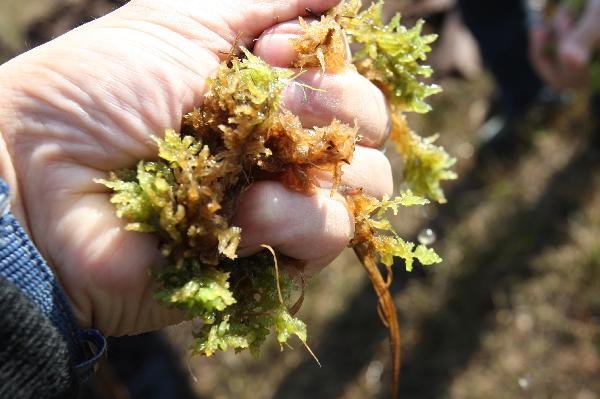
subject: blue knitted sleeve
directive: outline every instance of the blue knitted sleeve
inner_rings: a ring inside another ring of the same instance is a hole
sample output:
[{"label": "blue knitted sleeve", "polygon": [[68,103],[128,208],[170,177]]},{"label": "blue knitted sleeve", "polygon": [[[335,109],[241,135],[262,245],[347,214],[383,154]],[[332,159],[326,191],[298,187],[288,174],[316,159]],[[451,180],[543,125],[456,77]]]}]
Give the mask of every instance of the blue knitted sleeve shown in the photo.
[{"label": "blue knitted sleeve", "polygon": [[11,282],[50,320],[64,338],[69,347],[77,375],[83,380],[87,377],[97,362],[106,351],[106,339],[96,330],[82,330],[77,325],[70,307],[62,290],[51,270],[29,238],[22,227],[10,211],[10,202],[9,189],[6,183],[0,179],[0,276]]}]

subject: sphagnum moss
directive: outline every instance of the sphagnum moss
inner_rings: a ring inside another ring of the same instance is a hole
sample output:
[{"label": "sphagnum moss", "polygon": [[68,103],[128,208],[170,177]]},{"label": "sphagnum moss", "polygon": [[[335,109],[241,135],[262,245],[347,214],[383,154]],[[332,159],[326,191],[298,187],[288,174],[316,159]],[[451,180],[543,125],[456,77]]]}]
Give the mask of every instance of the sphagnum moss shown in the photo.
[{"label": "sphagnum moss", "polygon": [[[243,48],[242,58],[234,57],[221,64],[214,77],[207,82],[208,89],[203,106],[184,116],[181,132],[167,130],[163,138],[157,138],[158,160],[141,160],[136,168],[111,173],[108,179],[99,181],[115,192],[111,198],[119,216],[127,220],[127,230],[156,234],[161,240],[161,249],[170,266],[154,274],[161,287],[156,297],[165,305],[182,309],[205,322],[195,336],[192,352],[209,356],[218,351],[248,349],[256,356],[268,334],[273,330],[282,346],[294,335],[306,344],[306,325],[294,315],[300,306],[305,291],[300,262],[266,251],[247,258],[237,258],[236,253],[242,231],[231,223],[236,199],[242,190],[266,172],[293,190],[309,194],[317,185],[310,172],[314,167],[332,172],[335,192],[339,184],[342,165],[352,161],[358,128],[335,120],[328,126],[305,130],[298,118],[281,106],[281,91],[294,80],[289,70],[273,68]],[[448,169],[454,162],[443,150],[409,130],[402,113],[408,111],[425,112],[429,110],[424,98],[439,91],[439,87],[423,83],[419,78],[431,76],[430,68],[421,64],[435,36],[421,34],[421,22],[411,29],[402,28],[398,15],[386,26],[381,20],[382,1],[360,13],[361,1],[350,0],[333,9],[312,25],[301,20],[305,35],[291,42],[299,53],[297,68],[319,67],[331,74],[352,66],[381,88],[388,100],[393,120],[392,139],[405,160],[405,178],[410,189],[396,198],[378,200],[363,193],[360,189],[343,192],[356,221],[355,235],[351,243],[369,275],[379,299],[380,314],[390,331],[394,378],[392,392],[396,393],[400,361],[400,337],[395,307],[389,291],[394,258],[402,258],[410,271],[416,259],[425,266],[442,261],[432,249],[402,240],[385,217],[387,210],[397,214],[399,207],[425,205],[428,197],[439,202],[445,201],[439,182],[456,177]],[[354,67],[346,60],[348,43],[357,43],[361,49],[353,56]],[[278,274],[277,261],[287,269],[288,273]],[[381,274],[379,262],[387,273]]]}]

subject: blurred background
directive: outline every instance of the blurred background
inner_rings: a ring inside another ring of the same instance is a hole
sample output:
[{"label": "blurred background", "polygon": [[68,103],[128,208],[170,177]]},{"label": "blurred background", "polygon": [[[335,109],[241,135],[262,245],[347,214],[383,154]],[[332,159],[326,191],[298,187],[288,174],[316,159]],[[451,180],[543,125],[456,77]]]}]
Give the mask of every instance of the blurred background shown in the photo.
[{"label": "blurred background", "polygon": [[[500,9],[494,10],[495,2],[438,0],[387,0],[388,12],[401,11],[408,26],[424,17],[427,31],[440,34],[430,59],[444,92],[431,98],[434,112],[409,117],[412,127],[422,135],[440,134],[440,141],[457,160],[458,179],[445,185],[449,203],[401,213],[394,221],[402,236],[433,245],[445,259],[441,265],[408,273],[397,271],[392,289],[400,316],[402,344],[401,398],[557,398],[600,399],[600,153],[593,101],[589,90],[559,94],[542,86],[526,64],[527,41],[520,27],[525,15],[511,11],[511,1],[500,1]],[[387,332],[377,316],[375,295],[363,270],[349,251],[311,281],[300,316],[308,323],[310,345],[322,364],[320,368],[300,344],[281,352],[275,340],[270,340],[259,358],[229,352],[210,358],[190,358],[186,351],[194,327],[192,322],[159,333],[113,339],[99,372],[85,385],[80,397],[101,399],[224,398],[385,398],[389,396],[389,352]],[[118,0],[0,0],[0,62],[4,61],[125,3]],[[401,162],[389,151],[393,163],[400,172]]]}]

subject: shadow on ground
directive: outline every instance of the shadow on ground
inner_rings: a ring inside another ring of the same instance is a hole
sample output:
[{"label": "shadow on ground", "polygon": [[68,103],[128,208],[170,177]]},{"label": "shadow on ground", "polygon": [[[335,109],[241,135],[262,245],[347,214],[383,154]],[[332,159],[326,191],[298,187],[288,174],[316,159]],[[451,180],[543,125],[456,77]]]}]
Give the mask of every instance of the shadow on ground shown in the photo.
[{"label": "shadow on ground", "polygon": [[[561,243],[566,217],[583,205],[588,193],[581,191],[592,168],[598,164],[591,149],[573,157],[570,163],[555,173],[536,203],[527,205],[511,204],[516,207],[511,217],[500,226],[489,227],[498,230],[492,234],[493,245],[481,252],[471,251],[463,261],[463,273],[451,282],[442,306],[417,327],[419,339],[417,345],[404,352],[399,397],[422,399],[448,397],[448,388],[454,376],[464,368],[479,347],[481,334],[485,330],[488,318],[494,308],[491,295],[493,290],[500,289],[510,290],[515,281],[524,280],[531,276],[529,265],[531,259],[545,248]],[[367,366],[380,342],[388,337],[375,311],[376,301],[371,286],[365,284],[352,299],[346,310],[323,329],[327,331],[315,349],[325,367],[317,370],[309,358],[289,372],[277,391],[275,398],[339,398],[346,388]],[[462,215],[460,207],[462,197],[481,187],[478,183],[486,172],[484,168],[476,167],[448,194],[448,204],[433,224],[434,231],[443,232],[453,229]],[[413,273],[396,274],[392,290],[395,295],[404,289],[408,279],[428,279],[427,273]],[[381,398],[390,397],[386,389]]]}]

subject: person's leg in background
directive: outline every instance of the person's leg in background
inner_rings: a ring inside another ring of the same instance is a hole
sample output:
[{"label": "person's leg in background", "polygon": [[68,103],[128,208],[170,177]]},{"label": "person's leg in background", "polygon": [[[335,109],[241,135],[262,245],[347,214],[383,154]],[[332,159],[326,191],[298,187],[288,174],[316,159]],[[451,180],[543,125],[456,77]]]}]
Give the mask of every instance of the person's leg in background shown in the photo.
[{"label": "person's leg in background", "polygon": [[506,113],[510,116],[516,116],[522,113],[524,108],[533,102],[543,86],[533,70],[529,61],[528,52],[528,39],[527,14],[522,0],[459,0],[459,6],[465,23],[477,40],[485,63],[498,83]]},{"label": "person's leg in background", "polygon": [[528,51],[528,25],[526,8],[522,0],[458,0],[458,4],[466,26],[470,29],[477,41],[485,64],[495,78],[499,91],[503,122],[503,127],[483,138],[485,140],[499,141],[498,139],[505,141],[512,135],[511,128],[511,121],[522,117],[537,99],[543,87],[542,83],[533,70],[529,60]]}]

